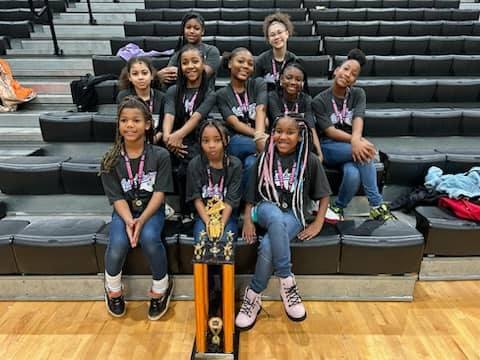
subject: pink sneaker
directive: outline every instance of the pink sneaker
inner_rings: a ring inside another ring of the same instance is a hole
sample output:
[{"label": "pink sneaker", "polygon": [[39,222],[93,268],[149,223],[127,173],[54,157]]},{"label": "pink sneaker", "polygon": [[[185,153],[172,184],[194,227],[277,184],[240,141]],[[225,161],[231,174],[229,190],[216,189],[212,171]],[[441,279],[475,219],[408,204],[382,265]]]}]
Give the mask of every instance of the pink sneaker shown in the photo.
[{"label": "pink sneaker", "polygon": [[261,294],[254,292],[251,288],[247,287],[245,291],[243,302],[239,311],[236,317],[235,322],[236,327],[240,330],[248,330],[253,327],[256,321],[257,316],[261,309]]},{"label": "pink sneaker", "polygon": [[280,295],[282,299],[285,309],[287,316],[293,321],[302,321],[306,319],[307,314],[298,291],[294,276],[293,275],[286,278],[280,278]]}]

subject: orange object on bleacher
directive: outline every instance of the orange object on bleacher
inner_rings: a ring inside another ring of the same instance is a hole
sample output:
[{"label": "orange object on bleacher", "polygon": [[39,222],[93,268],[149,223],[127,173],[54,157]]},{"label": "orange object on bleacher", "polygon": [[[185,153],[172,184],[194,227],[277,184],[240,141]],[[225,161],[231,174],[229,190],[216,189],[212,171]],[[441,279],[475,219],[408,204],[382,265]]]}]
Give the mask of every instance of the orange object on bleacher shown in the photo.
[{"label": "orange object on bleacher", "polygon": [[1,103],[0,108],[0,112],[9,112],[17,110],[17,104],[24,103],[30,101],[36,97],[36,94],[34,90],[30,88],[22,87],[19,82],[14,79],[10,66],[7,61],[0,59],[0,97]]}]

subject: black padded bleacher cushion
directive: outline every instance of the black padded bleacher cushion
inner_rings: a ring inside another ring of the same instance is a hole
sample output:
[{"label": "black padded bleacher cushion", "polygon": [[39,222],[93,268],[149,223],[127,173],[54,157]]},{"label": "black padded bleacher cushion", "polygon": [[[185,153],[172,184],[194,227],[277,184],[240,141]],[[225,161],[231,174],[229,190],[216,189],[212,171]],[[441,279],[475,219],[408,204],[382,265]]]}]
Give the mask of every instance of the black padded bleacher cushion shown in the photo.
[{"label": "black padded bleacher cushion", "polygon": [[116,114],[99,114],[101,113],[93,115],[93,137],[96,142],[113,142],[115,138],[116,130],[117,123]]},{"label": "black padded bleacher cushion", "polygon": [[455,55],[453,58],[452,70],[454,75],[459,76],[480,76],[480,56],[476,55]]},{"label": "black padded bleacher cushion", "polygon": [[462,134],[460,129],[462,116],[462,111],[455,111],[449,110],[447,111],[412,111],[412,135],[417,136],[422,136],[426,137],[431,136],[458,136]]},{"label": "black padded bleacher cushion", "polygon": [[118,80],[107,80],[95,85],[95,91],[97,95],[97,105],[110,104],[116,104],[116,100],[118,93]]},{"label": "black padded bleacher cushion", "polygon": [[95,75],[113,74],[119,76],[120,76],[122,69],[126,66],[126,62],[121,57],[112,55],[93,55],[92,58],[93,69]]},{"label": "black padded bleacher cushion", "polygon": [[6,49],[10,49],[10,43],[9,38],[4,36],[0,36],[0,55],[5,55],[6,53]]},{"label": "black padded bleacher cushion", "polygon": [[0,160],[0,189],[3,193],[10,194],[23,194],[34,195],[57,194],[63,193],[64,191],[61,181],[60,171],[61,163],[69,159],[68,157],[45,156],[29,156],[27,157],[18,157]]},{"label": "black padded bleacher cushion", "polygon": [[462,136],[480,136],[480,110],[464,110],[462,116]]},{"label": "black padded bleacher cushion", "polygon": [[29,223],[28,221],[20,220],[15,220],[5,219],[0,222],[0,274],[13,274],[18,273],[18,271],[13,251],[12,244],[15,233],[16,234],[25,228]]},{"label": "black padded bleacher cushion", "polygon": [[77,194],[100,195],[104,194],[101,178],[98,175],[100,167],[101,158],[88,158],[76,157],[62,163],[61,174],[65,192],[71,194]]},{"label": "black padded bleacher cushion", "polygon": [[33,23],[29,20],[25,20],[21,21],[0,21],[0,35],[3,35],[18,38],[30,38],[30,34],[33,30]]},{"label": "black padded bleacher cushion", "polygon": [[415,209],[417,222],[417,229],[425,236],[425,248],[424,253],[427,255],[452,256],[480,256],[480,224],[470,221],[457,218],[449,211],[445,209],[436,207],[418,207]]},{"label": "black padded bleacher cushion", "polygon": [[392,85],[391,92],[392,98],[394,102],[413,102],[417,103],[426,102],[432,102],[434,97],[437,83],[436,80],[425,80],[392,80]]},{"label": "black padded bleacher cushion", "polygon": [[453,59],[453,55],[415,55],[413,61],[413,74],[416,76],[447,76],[451,75],[451,70]]},{"label": "black padded bleacher cushion", "polygon": [[[179,274],[178,251],[178,223],[175,221],[165,220],[162,236],[163,242],[167,253],[168,271],[169,274]],[[151,275],[151,270],[147,258],[144,256],[140,245],[129,252],[124,266],[123,273],[129,275]],[[105,265],[105,253],[109,239],[110,222],[99,230],[95,235],[95,250],[99,271],[104,273]]]},{"label": "black padded bleacher cushion", "polygon": [[7,207],[5,202],[1,201],[0,202],[0,219],[4,218],[6,215]]},{"label": "black padded bleacher cushion", "polygon": [[400,221],[393,220],[384,222],[372,220],[355,219],[336,223],[342,238],[342,246],[340,264],[340,273],[349,274],[394,274],[415,273],[419,272],[422,258],[424,241],[422,235],[414,228]]},{"label": "black padded bleacher cushion", "polygon": [[479,100],[480,94],[480,80],[474,79],[448,80],[443,80],[439,79],[437,83],[436,97],[439,102],[475,102]]},{"label": "black padded bleacher cushion", "polygon": [[94,247],[94,235],[104,225],[104,221],[98,218],[84,219],[52,218],[47,220],[40,220],[33,222],[15,236],[13,245],[19,271],[24,274],[47,274],[51,275],[96,274],[98,270]]},{"label": "black padded bleacher cushion", "polygon": [[480,166],[480,146],[476,151],[472,149],[473,150],[447,150],[449,151],[436,150],[446,155],[446,164],[445,169],[446,173],[454,174],[468,172],[473,166]]},{"label": "black padded bleacher cushion", "polygon": [[385,165],[385,170],[386,174],[385,179],[385,184],[392,184],[410,186],[420,185],[424,183],[424,178],[428,169],[432,166],[436,166],[443,169],[445,166],[446,156],[432,150],[399,149],[395,151],[391,150],[386,150],[380,149],[380,156],[382,161]]},{"label": "black padded bleacher cushion", "polygon": [[307,241],[300,241],[297,239],[291,242],[291,252],[292,272],[297,275],[311,275],[332,274],[337,273],[340,255],[340,237],[334,226],[325,223],[320,234]]},{"label": "black padded bleacher cushion", "polygon": [[80,112],[82,113],[63,111],[65,112],[58,112],[44,113],[39,116],[39,121],[43,140],[49,142],[87,142],[92,140],[92,117],[94,113],[86,112]]},{"label": "black padded bleacher cushion", "polygon": [[379,110],[375,111],[367,110],[364,119],[364,135],[367,136],[383,137],[387,136],[405,136],[410,135],[411,115],[411,111],[390,111],[386,110],[382,111]]},{"label": "black padded bleacher cushion", "polygon": [[[235,273],[240,274],[250,274],[254,272],[256,262],[257,246],[247,244],[243,239],[239,238],[235,244]],[[179,238],[179,256],[180,274],[193,274],[193,248],[194,240],[192,236],[182,234]]]}]

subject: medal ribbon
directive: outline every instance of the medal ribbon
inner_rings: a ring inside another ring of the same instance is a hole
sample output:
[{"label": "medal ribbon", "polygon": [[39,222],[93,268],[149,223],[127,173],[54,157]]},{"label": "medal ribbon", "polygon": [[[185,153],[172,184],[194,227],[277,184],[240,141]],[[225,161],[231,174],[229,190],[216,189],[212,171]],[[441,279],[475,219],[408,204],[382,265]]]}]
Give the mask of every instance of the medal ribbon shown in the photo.
[{"label": "medal ribbon", "polygon": [[299,107],[298,102],[295,102],[294,109],[295,110],[291,111],[289,110],[286,102],[283,102],[284,108],[284,112],[285,114],[294,113],[298,113],[299,111]]},{"label": "medal ribbon", "polygon": [[245,120],[249,121],[249,100],[246,88],[244,94],[244,102],[242,102],[242,100],[239,94],[232,88],[238,104],[242,111],[244,115]]},{"label": "medal ribbon", "polygon": [[349,93],[347,88],[347,91],[343,101],[342,110],[341,112],[339,111],[335,100],[333,96],[332,99],[332,103],[335,114],[338,121],[343,125],[345,122],[347,115],[348,110],[347,106],[347,102]]},{"label": "medal ribbon", "polygon": [[137,173],[137,185],[139,186],[135,186],[134,178],[131,167],[130,160],[127,155],[126,152],[122,152],[125,162],[127,172],[131,186],[135,191],[139,190],[142,182],[143,174],[145,159],[145,150],[142,154],[138,168]]},{"label": "medal ribbon", "polygon": [[[272,74],[276,81],[279,77],[279,72],[277,72],[276,63],[274,58],[272,58]],[[281,70],[285,64],[285,60],[281,63],[280,70]]]}]

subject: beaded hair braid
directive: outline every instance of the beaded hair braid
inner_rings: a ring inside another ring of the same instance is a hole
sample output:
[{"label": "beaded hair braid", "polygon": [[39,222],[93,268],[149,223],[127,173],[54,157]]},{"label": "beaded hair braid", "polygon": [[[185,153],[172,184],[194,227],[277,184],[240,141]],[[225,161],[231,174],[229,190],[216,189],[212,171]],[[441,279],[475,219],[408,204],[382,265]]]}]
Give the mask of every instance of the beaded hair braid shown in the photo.
[{"label": "beaded hair braid", "polygon": [[123,150],[124,140],[119,131],[119,126],[120,116],[123,110],[127,108],[130,109],[139,109],[143,114],[146,122],[150,122],[151,126],[145,133],[146,141],[148,143],[153,144],[154,133],[152,116],[148,107],[143,100],[135,96],[126,96],[118,106],[117,115],[117,122],[115,140],[114,145],[107,151],[102,160],[99,175],[103,173],[109,173],[117,164],[119,156]]},{"label": "beaded hair braid", "polygon": [[274,158],[276,152],[273,139],[275,125],[278,120],[284,118],[289,118],[295,120],[298,127],[301,140],[297,146],[296,154],[298,167],[296,167],[294,175],[293,185],[294,189],[292,200],[292,208],[295,216],[302,224],[305,228],[305,219],[303,213],[303,188],[308,157],[311,147],[311,141],[310,130],[308,126],[305,122],[302,116],[294,114],[290,114],[287,116],[283,116],[276,119],[273,125],[271,135],[267,141],[264,152],[260,155],[258,165],[258,191],[261,197],[265,200],[273,202],[280,206],[279,196],[274,181]]}]

